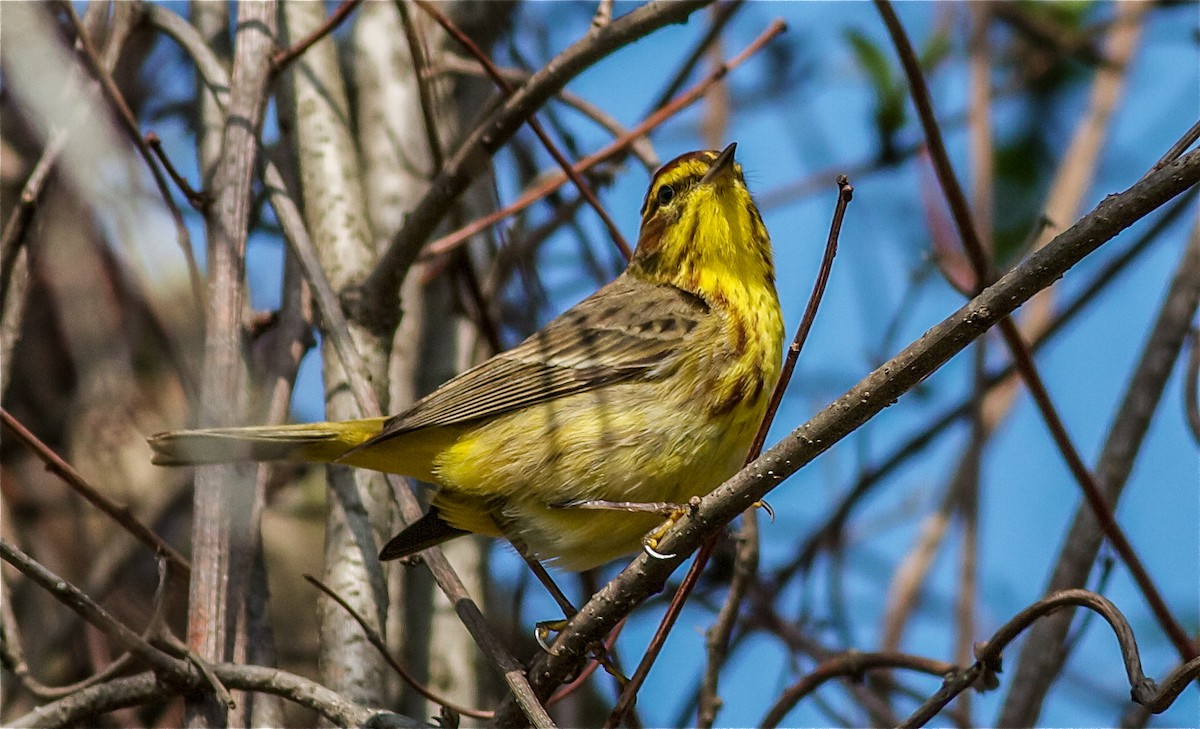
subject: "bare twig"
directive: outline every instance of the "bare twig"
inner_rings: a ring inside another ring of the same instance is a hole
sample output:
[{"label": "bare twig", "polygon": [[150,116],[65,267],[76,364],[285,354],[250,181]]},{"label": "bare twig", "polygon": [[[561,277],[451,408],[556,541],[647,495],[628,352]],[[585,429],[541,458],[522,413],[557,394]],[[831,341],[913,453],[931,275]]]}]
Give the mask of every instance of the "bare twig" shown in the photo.
[{"label": "bare twig", "polygon": [[1200,120],[1193,125],[1184,134],[1160,159],[1155,165],[1153,169],[1159,169],[1180,156],[1200,138]]},{"label": "bare twig", "polygon": [[[1118,641],[1134,701],[1148,707],[1152,705],[1160,712],[1166,707],[1161,705],[1164,695],[1142,671],[1140,659],[1134,634],[1123,614],[1106,598],[1086,590],[1074,589],[1055,593],[1025,609],[998,629],[989,640],[976,646],[976,662],[971,666],[954,672],[947,678],[942,687],[900,725],[902,729],[923,726],[957,695],[978,683],[985,690],[996,685],[995,673],[999,670],[1001,654],[1008,644],[1035,622],[1067,606],[1085,607],[1098,613],[1109,623]],[[1182,688],[1176,689],[1180,677],[1197,670],[1195,659],[1172,675],[1170,686],[1172,691],[1168,705]]]},{"label": "bare twig", "polygon": [[339,594],[315,577],[307,574],[303,577],[311,584],[325,594],[349,614],[362,629],[369,642],[376,649],[402,680],[427,700],[448,708],[461,715],[479,719],[492,719],[495,712],[462,706],[440,696],[422,684],[397,661],[393,658],[384,640],[369,622]]},{"label": "bare twig", "polygon": [[709,0],[689,0],[675,3],[653,3],[642,6],[618,18],[601,30],[591,33],[556,57],[507,100],[469,135],[435,178],[426,197],[412,210],[403,227],[380,258],[375,271],[357,291],[346,293],[354,318],[368,322],[382,322],[394,315],[392,306],[401,281],[416,258],[429,235],[441,221],[449,208],[449,202],[458,197],[486,166],[486,161],[520,128],[525,119],[582,70],[621,47],[665,25],[682,20]]},{"label": "bare twig", "polygon": [[[562,103],[572,108],[618,138],[626,136],[628,132],[617,119],[601,107],[564,88],[554,97]],[[444,53],[439,60],[437,72],[443,72],[483,76],[487,73],[478,62],[450,53]],[[661,163],[649,139],[642,138],[634,140],[629,148],[647,170],[653,172]],[[499,72],[512,83],[524,84],[533,74],[529,72],[513,68],[499,68]],[[577,162],[575,169],[579,169]]]},{"label": "bare twig", "polygon": [[168,175],[180,190],[193,208],[202,212],[208,203],[208,195],[194,189],[186,179],[179,172],[163,149],[161,139],[154,131],[146,133],[144,138],[146,143],[154,153],[162,165]]},{"label": "bare twig", "polygon": [[191,568],[187,559],[140,521],[125,507],[115,503],[104,494],[93,487],[86,479],[31,432],[5,409],[0,408],[0,420],[46,465],[47,469],[59,476],[64,482],[84,498],[110,517],[141,542],[151,549],[164,555],[183,577],[189,575]]},{"label": "bare twig", "polygon": [[[613,241],[626,260],[631,257],[632,251],[618,227],[601,203],[590,186],[574,168],[550,138],[536,116],[536,112],[532,112],[525,120],[546,149],[600,218]],[[475,58],[479,61],[492,79],[507,97],[511,98],[516,90],[484,52],[444,14],[426,0],[413,0]]]},{"label": "bare twig", "polygon": [[[731,71],[757,52],[787,27],[782,21],[776,20],[740,53],[724,64],[712,70],[708,76],[655,112],[606,147],[578,161],[574,167],[575,172],[583,173],[594,166],[615,158],[628,148],[633,142],[687,106],[701,98],[708,89]],[[445,253],[461,244],[477,233],[503,219],[523,210],[561,187],[567,180],[566,176],[560,175],[548,178],[526,190],[517,201],[427,245],[424,250],[430,255]]]},{"label": "bare twig", "polygon": [[705,633],[705,646],[707,655],[705,671],[697,701],[697,725],[703,729],[708,729],[714,726],[719,711],[723,703],[718,691],[719,675],[731,649],[731,637],[741,611],[742,602],[757,577],[759,561],[759,528],[756,510],[750,509],[743,513],[741,526],[736,538],[737,544],[735,552],[733,573],[727,595],[713,624]]},{"label": "bare twig", "polygon": [[661,109],[677,94],[697,66],[721,35],[728,23],[743,5],[745,0],[733,0],[717,4],[705,33],[698,41],[687,58],[679,67],[670,81],[650,106],[646,114],[648,116]]},{"label": "bare twig", "polygon": [[278,73],[306,51],[317,42],[334,31],[350,14],[361,2],[361,0],[343,0],[324,23],[290,47],[276,52],[270,59],[273,73]]},{"label": "bare twig", "polygon": [[[361,706],[309,679],[279,669],[224,663],[207,665],[214,677],[230,689],[259,692],[278,696],[317,713],[335,726],[381,726],[393,727],[397,729],[428,729],[428,725],[405,716]],[[152,671],[133,676],[116,679],[37,708],[9,725],[14,728],[53,727],[76,725],[100,714],[126,707],[143,705],[185,693],[199,685],[199,676],[180,673],[171,676],[172,682],[165,682]]]},{"label": "bare twig", "polygon": [[172,657],[152,645],[144,638],[128,628],[76,587],[38,563],[6,540],[0,539],[0,557],[45,589],[54,597],[117,642],[126,650],[153,669],[177,673],[177,665]]},{"label": "bare twig", "polygon": [[156,163],[155,156],[140,130],[137,119],[126,102],[110,72],[92,44],[89,34],[69,1],[61,3],[77,35],[85,64],[97,82],[103,94],[141,155],[151,173],[164,204],[175,225],[177,242],[185,258],[193,294],[197,302],[203,301],[201,275],[193,254],[191,240],[181,212],[172,195],[166,179]]},{"label": "bare twig", "polygon": [[843,677],[858,681],[869,671],[884,669],[903,669],[936,676],[943,676],[955,670],[955,665],[946,662],[914,655],[892,651],[862,653],[857,651],[848,651],[828,658],[798,681],[787,688],[758,725],[767,729],[778,726],[799,701],[831,679]]},{"label": "bare twig", "polygon": [[[806,541],[793,564],[780,572],[786,576],[798,569],[807,569],[816,557],[820,548],[840,542],[843,529],[853,511],[883,478],[932,443],[953,424],[970,412],[972,394],[933,419],[931,423],[904,441],[876,465],[866,470],[842,498],[822,524]],[[1154,243],[1168,227],[1184,212],[1189,209],[1199,190],[1193,187],[1170,204],[1152,225],[1132,244],[1106,264],[1059,313],[1056,317],[1032,343],[1035,351],[1048,342],[1086,309],[1111,282]],[[986,385],[989,391],[1008,379],[1015,370],[1011,364],[987,376]]]},{"label": "bare twig", "polygon": [[[1193,231],[1116,413],[1097,462],[1096,473],[1104,488],[1104,498],[1115,505],[1133,469],[1135,458],[1148,431],[1200,300],[1200,229],[1199,225]],[[1014,673],[1013,689],[1006,698],[1000,716],[1002,721],[1014,717],[1030,717],[1031,722],[1036,720],[1047,688],[1066,660],[1065,642],[1070,622],[1070,615],[1060,615],[1033,627],[1028,645],[1037,646],[1035,651],[1022,651]],[[1102,533],[1087,504],[1077,509],[1054,566],[1046,591],[1083,586],[1101,545]]]}]

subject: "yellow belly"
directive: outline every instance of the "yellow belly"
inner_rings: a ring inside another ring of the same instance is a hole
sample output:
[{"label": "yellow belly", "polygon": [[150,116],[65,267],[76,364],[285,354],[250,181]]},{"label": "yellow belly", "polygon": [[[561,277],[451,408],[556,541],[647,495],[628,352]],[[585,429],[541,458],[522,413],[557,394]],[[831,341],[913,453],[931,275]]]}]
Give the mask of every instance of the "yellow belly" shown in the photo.
[{"label": "yellow belly", "polygon": [[445,520],[458,528],[500,537],[502,522],[510,537],[519,538],[536,555],[571,570],[588,569],[637,550],[643,536],[664,520],[656,514],[554,507],[585,500],[686,503],[692,496],[705,495],[740,468],[765,408],[766,396],[761,394],[723,413],[713,414],[704,401],[690,393],[643,382],[629,385],[616,385],[516,412],[472,428],[436,458],[432,476],[442,487],[434,500]]}]

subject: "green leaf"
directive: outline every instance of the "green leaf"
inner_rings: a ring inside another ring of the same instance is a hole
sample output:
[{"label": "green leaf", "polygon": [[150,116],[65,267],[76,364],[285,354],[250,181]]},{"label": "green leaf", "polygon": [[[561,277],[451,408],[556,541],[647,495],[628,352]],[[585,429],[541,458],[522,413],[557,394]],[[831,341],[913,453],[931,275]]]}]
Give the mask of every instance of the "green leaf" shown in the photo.
[{"label": "green leaf", "polygon": [[850,44],[857,63],[869,78],[876,94],[877,99],[882,103],[891,92],[895,84],[891,67],[887,55],[874,43],[862,33],[853,29],[844,32],[844,36]]}]

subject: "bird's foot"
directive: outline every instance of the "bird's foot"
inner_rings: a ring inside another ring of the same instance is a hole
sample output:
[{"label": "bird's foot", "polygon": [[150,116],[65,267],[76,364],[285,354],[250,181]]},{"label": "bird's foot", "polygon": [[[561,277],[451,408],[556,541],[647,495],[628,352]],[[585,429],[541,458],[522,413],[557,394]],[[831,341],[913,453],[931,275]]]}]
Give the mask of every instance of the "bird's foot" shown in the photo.
[{"label": "bird's foot", "polygon": [[693,496],[686,505],[673,504],[671,510],[665,513],[667,519],[652,531],[643,537],[642,542],[643,550],[650,556],[657,559],[670,559],[678,555],[673,553],[669,554],[664,554],[657,551],[658,544],[667,534],[679,519],[698,508],[700,501],[699,496]]}]

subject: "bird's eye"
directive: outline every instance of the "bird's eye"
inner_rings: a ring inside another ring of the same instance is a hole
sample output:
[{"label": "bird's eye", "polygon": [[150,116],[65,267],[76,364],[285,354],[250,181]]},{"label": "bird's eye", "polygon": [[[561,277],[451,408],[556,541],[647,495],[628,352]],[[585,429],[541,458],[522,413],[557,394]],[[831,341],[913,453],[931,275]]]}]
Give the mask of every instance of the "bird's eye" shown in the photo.
[{"label": "bird's eye", "polygon": [[676,192],[672,186],[667,185],[660,188],[657,194],[657,203],[660,205],[668,204],[675,196]]}]

